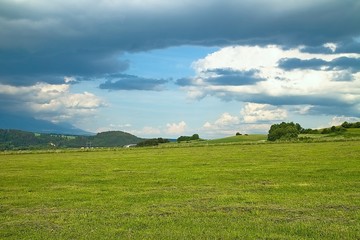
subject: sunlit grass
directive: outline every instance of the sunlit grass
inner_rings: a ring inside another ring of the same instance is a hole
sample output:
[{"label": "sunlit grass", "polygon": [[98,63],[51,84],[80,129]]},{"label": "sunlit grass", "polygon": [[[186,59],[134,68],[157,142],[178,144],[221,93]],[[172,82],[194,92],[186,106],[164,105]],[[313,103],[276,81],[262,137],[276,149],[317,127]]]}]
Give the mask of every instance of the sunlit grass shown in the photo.
[{"label": "sunlit grass", "polygon": [[247,142],[262,142],[267,140],[267,135],[265,134],[251,134],[249,135],[245,135],[233,136],[225,138],[210,140],[209,139],[208,143],[223,143],[240,142],[244,143]]},{"label": "sunlit grass", "polygon": [[295,144],[285,143],[279,144],[204,146],[193,148],[182,147],[176,148],[114,149],[114,151],[70,152],[27,154],[1,154],[0,162],[0,239],[266,239],[359,239],[360,195],[360,146],[359,141],[343,142],[303,143]]},{"label": "sunlit grass", "polygon": [[301,134],[300,133],[299,138],[305,138],[312,139],[318,141],[326,141],[343,140],[347,140],[351,139],[356,140],[360,140],[360,128],[348,128],[350,129],[346,129],[346,131],[342,132],[338,132],[326,134]]}]

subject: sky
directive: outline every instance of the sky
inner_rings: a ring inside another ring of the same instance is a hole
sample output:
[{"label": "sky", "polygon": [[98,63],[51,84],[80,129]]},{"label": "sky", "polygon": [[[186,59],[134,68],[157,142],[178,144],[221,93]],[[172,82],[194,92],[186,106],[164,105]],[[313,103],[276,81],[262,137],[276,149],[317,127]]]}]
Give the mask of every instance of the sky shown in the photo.
[{"label": "sky", "polygon": [[77,0],[0,0],[0,113],[6,115],[15,114],[58,123],[68,123],[90,132],[117,130],[125,131],[141,137],[163,137],[172,138],[197,133],[203,138],[216,138],[234,135],[238,132],[245,133],[267,133],[272,123],[295,121],[307,128],[320,128],[360,120],[360,1],[356,0],[198,0]]}]

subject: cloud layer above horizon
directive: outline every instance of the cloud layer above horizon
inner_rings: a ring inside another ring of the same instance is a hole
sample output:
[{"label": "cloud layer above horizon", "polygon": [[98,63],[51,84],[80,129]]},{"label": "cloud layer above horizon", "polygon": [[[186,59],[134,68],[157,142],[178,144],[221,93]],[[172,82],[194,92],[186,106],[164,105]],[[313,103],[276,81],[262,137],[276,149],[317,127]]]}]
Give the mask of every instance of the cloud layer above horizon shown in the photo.
[{"label": "cloud layer above horizon", "polygon": [[40,80],[49,83],[58,83],[65,76],[99,77],[105,74],[122,72],[128,68],[128,63],[119,58],[123,52],[136,52],[182,45],[222,46],[231,45],[263,45],[276,44],[287,48],[302,45],[319,49],[326,43],[338,43],[337,52],[360,52],[360,43],[353,38],[360,36],[360,3],[355,0],[349,0],[285,1],[274,0],[236,1],[203,0],[197,1],[166,1],[162,0],[136,1],[99,1],[91,0],[74,2],[69,0],[41,1],[21,0],[23,1],[4,0],[0,1],[0,48],[1,82],[16,85],[28,85]]},{"label": "cloud layer above horizon", "polygon": [[[306,113],[321,114],[349,114],[353,116],[360,116],[360,73],[357,64],[351,64],[360,60],[360,54],[354,53],[337,53],[327,54],[303,53],[300,48],[296,48],[284,50],[277,46],[271,45],[262,47],[256,46],[244,46],[226,47],[199,60],[193,64],[197,74],[194,78],[178,80],[178,84],[186,89],[190,97],[200,99],[210,95],[218,97],[226,101],[234,100],[244,102],[278,105],[299,105],[308,106]],[[350,62],[350,64],[343,64],[343,62]],[[220,85],[218,79],[222,79]]]},{"label": "cloud layer above horizon", "polygon": [[[53,121],[69,121],[96,113],[98,109],[109,107],[103,99],[107,92],[136,91],[159,94],[174,88],[179,91],[186,91],[190,99],[202,100],[210,96],[226,101],[237,101],[242,103],[241,116],[232,116],[223,112],[218,119],[232,119],[229,124],[238,124],[237,118],[242,122],[250,124],[284,120],[292,112],[303,114],[324,114],[336,116],[360,117],[360,2],[356,0],[312,0],[294,1],[264,0],[222,1],[218,0],[180,1],[150,0],[146,1],[104,0],[81,0],[77,1],[63,0],[0,0],[0,110],[4,112],[20,112]],[[181,46],[218,47],[218,50],[199,59],[194,59],[192,67],[196,74],[179,79],[171,79],[167,76],[157,78],[153,76],[128,74],[132,63],[125,58],[125,54],[133,54]],[[97,94],[88,91],[72,92],[73,86],[88,82],[97,82]],[[184,118],[164,125],[174,133],[189,127]],[[205,120],[203,129],[213,130],[221,127],[220,122]],[[281,117],[268,117],[269,112]]]}]

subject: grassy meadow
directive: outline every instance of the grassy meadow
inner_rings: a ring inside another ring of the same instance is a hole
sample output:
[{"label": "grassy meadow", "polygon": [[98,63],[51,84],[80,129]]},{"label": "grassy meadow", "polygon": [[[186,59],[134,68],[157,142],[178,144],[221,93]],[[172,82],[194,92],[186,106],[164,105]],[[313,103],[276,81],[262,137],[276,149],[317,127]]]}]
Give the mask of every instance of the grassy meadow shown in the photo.
[{"label": "grassy meadow", "polygon": [[116,149],[100,151],[75,151],[31,153],[24,154],[12,153],[0,153],[0,239],[360,239],[360,141],[355,141],[342,142],[258,144],[254,145],[205,145],[196,147]]},{"label": "grassy meadow", "polygon": [[267,135],[265,134],[252,134],[250,135],[246,135],[234,136],[218,139],[210,140],[206,142],[212,144],[234,143],[238,143],[257,142],[263,142],[267,140]]},{"label": "grassy meadow", "polygon": [[299,137],[302,138],[308,138],[313,140],[326,141],[346,140],[360,140],[360,128],[352,128],[350,129],[346,129],[346,131],[344,132],[338,132],[327,134],[299,134]]}]

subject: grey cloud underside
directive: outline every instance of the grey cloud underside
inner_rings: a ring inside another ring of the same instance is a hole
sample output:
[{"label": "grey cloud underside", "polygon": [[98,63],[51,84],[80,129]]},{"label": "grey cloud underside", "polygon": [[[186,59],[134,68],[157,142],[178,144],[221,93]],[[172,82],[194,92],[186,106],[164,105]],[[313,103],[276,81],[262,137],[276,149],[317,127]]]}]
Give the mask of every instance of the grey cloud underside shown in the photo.
[{"label": "grey cloud underside", "polygon": [[[183,45],[223,46],[231,44],[255,45],[279,44],[285,47],[304,45],[315,48],[327,42],[346,43],[347,48],[360,49],[359,44],[352,39],[360,35],[360,5],[358,0],[306,2],[298,7],[279,9],[287,5],[281,1],[204,1],[200,0],[178,8],[166,8],[157,10],[135,9],[137,8],[125,9],[118,5],[113,8],[100,8],[98,1],[90,1],[85,5],[67,1],[54,1],[54,8],[41,8],[36,5],[20,4],[10,1],[0,3],[0,73],[0,82],[16,85],[29,85],[41,78],[50,83],[55,76],[72,75],[94,77],[108,73],[118,73],[127,69],[128,63],[120,61],[117,57],[123,52],[134,52]],[[21,74],[32,78],[20,78]],[[218,81],[229,81],[229,79],[219,79]]]},{"label": "grey cloud underside", "polygon": [[63,82],[64,76],[80,76],[87,78],[102,76],[110,72],[117,72],[126,70],[129,64],[128,62],[119,60],[113,55],[108,55],[96,49],[88,50],[79,48],[78,50],[60,49],[30,53],[23,50],[9,51],[0,51],[0,75],[1,77],[0,82],[13,85],[31,85],[37,82],[59,83]]},{"label": "grey cloud underside", "polygon": [[209,92],[206,94],[218,97],[225,101],[234,101],[251,102],[263,104],[268,104],[276,106],[293,105],[309,105],[313,106],[308,112],[308,114],[319,115],[319,114],[334,115],[345,115],[357,117],[360,117],[359,107],[355,104],[351,104],[343,101],[338,98],[329,96],[325,94],[323,95],[306,96],[296,95],[272,96],[264,94],[239,94],[228,92],[224,92],[219,91],[215,92]]},{"label": "grey cloud underside", "polygon": [[331,61],[327,61],[320,59],[316,59],[304,60],[296,58],[289,58],[283,59],[279,61],[279,67],[285,70],[304,69],[308,69],[317,70],[321,69],[326,70],[347,70],[353,73],[359,72],[360,70],[360,58],[355,58],[341,57],[335,59]]},{"label": "grey cloud underside", "polygon": [[137,90],[154,91],[158,91],[163,90],[164,86],[168,81],[168,80],[151,79],[138,77],[137,76],[122,74],[115,74],[117,75],[112,75],[110,79],[103,83],[99,86],[100,89],[115,90]]},{"label": "grey cloud underside", "polygon": [[256,76],[256,75],[259,71],[255,70],[243,71],[237,71],[229,69],[215,69],[207,72],[212,72],[217,74],[218,76],[207,79],[207,82],[213,85],[233,86],[250,85],[257,84],[255,83],[261,81],[265,80]]},{"label": "grey cloud underside", "polygon": [[[254,93],[247,93],[243,92],[239,93],[226,90],[209,90],[207,87],[215,84],[210,79],[205,81],[208,85],[203,86],[198,84],[192,78],[184,78],[176,81],[176,84],[185,87],[191,87],[191,86],[199,88],[204,94],[199,97],[203,98],[207,96],[214,96],[226,101],[232,101],[251,102],[278,106],[289,105],[310,105],[314,106],[309,113],[312,114],[333,114],[342,115],[347,114],[360,116],[360,112],[358,112],[356,103],[350,103],[343,100],[338,96],[328,95],[327,93],[310,95],[311,94],[303,95],[298,95],[294,94],[288,95],[273,96],[265,93],[258,94]],[[339,81],[347,80],[353,76],[350,73],[346,72],[338,74]],[[227,73],[238,72],[236,71],[231,71],[218,69],[214,72],[223,73]],[[243,85],[250,85],[256,84],[256,80]],[[233,84],[225,84],[222,86],[229,86]],[[234,84],[234,86],[240,86],[243,84]],[[256,73],[256,71],[247,71],[247,73],[251,72]],[[221,78],[229,79],[225,76]],[[261,81],[262,79],[258,78],[257,80]]]},{"label": "grey cloud underside", "polygon": [[194,85],[193,80],[192,78],[182,78],[177,80],[176,79],[175,84],[183,87],[188,86]]},{"label": "grey cloud underside", "polygon": [[315,46],[317,45],[311,46],[306,46],[301,49],[302,52],[313,53],[327,54],[342,53],[360,53],[360,42],[359,40],[351,39],[344,39],[344,40],[334,43],[338,43],[336,49],[331,49],[325,46],[321,45]]},{"label": "grey cloud underside", "polygon": [[[238,42],[247,42],[251,44],[255,42],[277,42],[286,45],[296,44],[317,45],[330,41],[336,42],[360,34],[360,29],[358,25],[360,8],[358,1],[354,0],[345,0],[341,1],[327,1],[322,4],[314,3],[307,7],[300,7],[283,11],[279,9],[283,3],[278,1],[270,1],[266,4],[262,1],[243,2],[235,1],[199,1],[200,4],[190,4],[179,9],[174,8],[161,11],[151,11],[131,9],[123,9],[119,6],[112,10],[96,10],[96,2],[89,1],[89,5],[76,8],[69,4],[64,4],[66,8],[53,12],[49,12],[38,10],[34,7],[16,5],[11,3],[6,3],[1,13],[2,17],[2,24],[6,25],[2,32],[9,33],[4,36],[26,36],[27,40],[6,38],[0,42],[11,45],[28,46],[41,44],[52,46],[52,42],[86,45],[99,45],[126,51],[144,50],[180,44],[196,43],[203,44]],[[20,19],[27,21],[33,25],[40,25],[33,31],[23,22],[13,23],[11,30],[8,23]]]},{"label": "grey cloud underside", "polygon": [[[255,75],[260,71],[253,69],[255,70],[243,71],[238,71],[230,69],[212,69],[203,73],[212,74],[216,75],[203,79],[206,84],[214,85],[229,86],[234,86],[253,85],[260,81],[266,80]],[[189,86],[196,85],[194,79],[188,78],[181,78],[183,79],[178,79],[175,83],[180,86]]]}]

